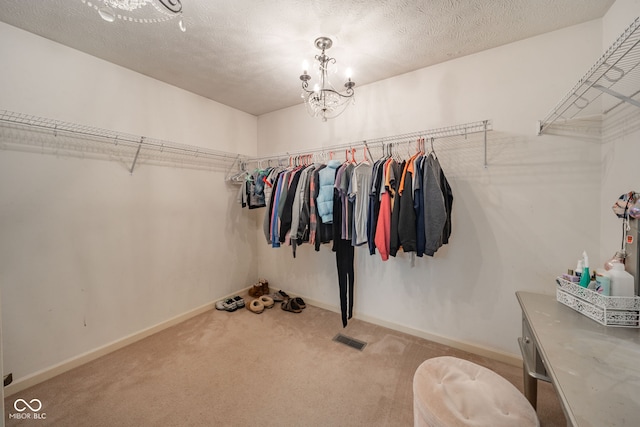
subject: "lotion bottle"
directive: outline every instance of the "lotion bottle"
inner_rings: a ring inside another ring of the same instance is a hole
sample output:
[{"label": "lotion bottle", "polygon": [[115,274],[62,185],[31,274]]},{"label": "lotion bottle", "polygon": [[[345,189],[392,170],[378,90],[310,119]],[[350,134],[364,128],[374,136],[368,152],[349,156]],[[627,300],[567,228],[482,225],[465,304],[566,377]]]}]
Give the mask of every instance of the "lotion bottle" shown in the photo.
[{"label": "lotion bottle", "polygon": [[610,279],[610,288],[611,296],[628,297],[633,297],[635,293],[634,284],[634,276],[624,270],[624,265],[616,262],[608,272]]}]

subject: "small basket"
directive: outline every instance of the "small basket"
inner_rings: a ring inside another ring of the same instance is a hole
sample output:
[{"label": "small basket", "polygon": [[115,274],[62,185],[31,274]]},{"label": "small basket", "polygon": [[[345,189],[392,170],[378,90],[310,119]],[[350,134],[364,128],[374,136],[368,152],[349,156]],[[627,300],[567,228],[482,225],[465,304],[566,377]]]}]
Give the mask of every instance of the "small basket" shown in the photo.
[{"label": "small basket", "polygon": [[623,297],[605,296],[589,289],[580,286],[574,283],[559,277],[556,280],[557,284],[556,295],[558,301],[563,304],[594,320],[603,325],[634,328],[640,328],[640,297]]}]

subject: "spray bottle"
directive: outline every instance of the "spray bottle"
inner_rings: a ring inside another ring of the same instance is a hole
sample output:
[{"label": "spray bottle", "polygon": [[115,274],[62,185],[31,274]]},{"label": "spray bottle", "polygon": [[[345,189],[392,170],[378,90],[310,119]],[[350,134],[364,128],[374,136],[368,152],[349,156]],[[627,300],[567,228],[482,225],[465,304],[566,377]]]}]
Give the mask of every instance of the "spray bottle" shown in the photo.
[{"label": "spray bottle", "polygon": [[579,285],[584,288],[588,288],[591,278],[589,270],[589,263],[588,256],[586,252],[587,251],[583,251],[583,267],[582,276],[581,274]]}]

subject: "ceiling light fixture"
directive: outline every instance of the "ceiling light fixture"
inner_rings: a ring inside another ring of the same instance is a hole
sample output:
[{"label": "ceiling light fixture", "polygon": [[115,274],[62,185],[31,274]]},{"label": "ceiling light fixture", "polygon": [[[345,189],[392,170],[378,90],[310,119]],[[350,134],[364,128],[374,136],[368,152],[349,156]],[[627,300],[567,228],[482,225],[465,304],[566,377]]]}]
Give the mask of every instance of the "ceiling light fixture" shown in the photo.
[{"label": "ceiling light fixture", "polygon": [[[125,21],[141,23],[155,23],[167,21],[175,18],[179,16],[179,27],[181,31],[186,32],[186,27],[182,18],[182,5],[180,0],[96,0],[93,2],[89,0],[80,0],[86,5],[98,11],[101,18],[108,22],[114,22],[116,18]],[[148,8],[144,9],[146,5],[151,5],[156,12],[155,16],[147,14]]]},{"label": "ceiling light fixture", "polygon": [[316,56],[318,76],[320,83],[315,84],[313,90],[309,90],[309,82],[312,78],[308,73],[308,66],[306,62],[303,65],[303,74],[299,76],[302,83],[302,97],[309,113],[313,117],[322,117],[323,122],[330,118],[334,118],[341,114],[346,108],[349,102],[354,103],[354,89],[355,83],[351,79],[351,70],[347,69],[346,75],[347,81],[343,84],[346,89],[343,94],[336,90],[331,84],[328,77],[329,73],[335,73],[337,68],[335,58],[331,58],[324,52],[331,47],[333,42],[329,37],[319,37],[314,42],[315,46],[321,50],[321,54]]}]

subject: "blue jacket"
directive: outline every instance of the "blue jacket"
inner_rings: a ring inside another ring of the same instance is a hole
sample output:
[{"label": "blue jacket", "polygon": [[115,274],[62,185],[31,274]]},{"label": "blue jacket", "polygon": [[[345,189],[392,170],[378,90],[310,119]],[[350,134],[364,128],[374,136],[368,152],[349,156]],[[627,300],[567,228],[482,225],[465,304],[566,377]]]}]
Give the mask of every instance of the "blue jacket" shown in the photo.
[{"label": "blue jacket", "polygon": [[317,208],[318,214],[321,218],[323,223],[326,224],[332,223],[333,219],[333,189],[337,168],[343,163],[338,160],[330,160],[325,168],[319,171],[318,175],[319,177],[319,186],[320,186],[317,198]]}]

